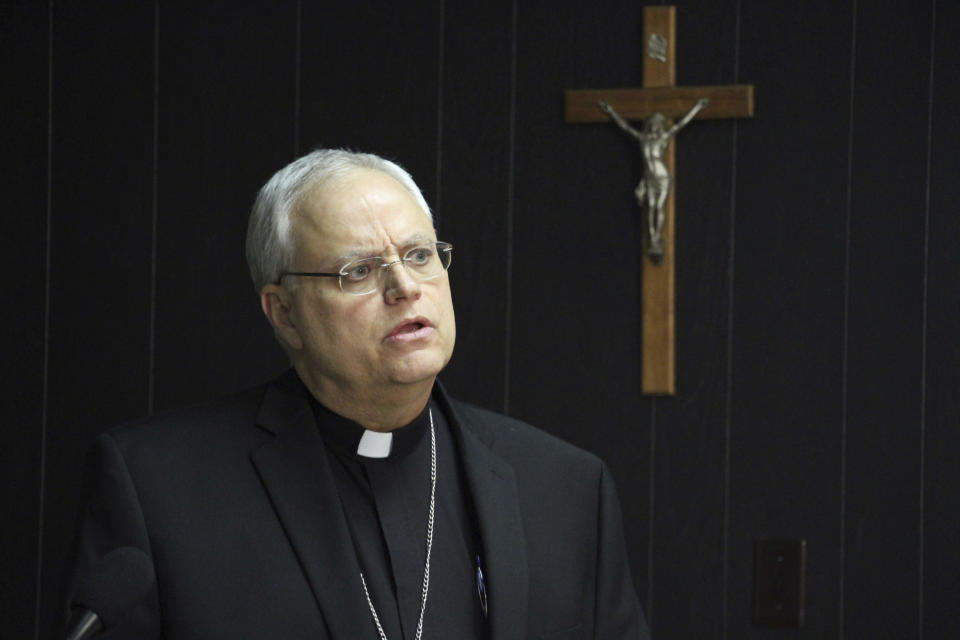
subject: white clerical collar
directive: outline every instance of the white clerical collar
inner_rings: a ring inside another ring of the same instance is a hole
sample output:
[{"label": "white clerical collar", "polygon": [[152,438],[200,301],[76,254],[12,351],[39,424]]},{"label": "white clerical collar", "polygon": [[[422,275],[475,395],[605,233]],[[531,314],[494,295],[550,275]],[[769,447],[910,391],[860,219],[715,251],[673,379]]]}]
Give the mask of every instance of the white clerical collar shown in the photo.
[{"label": "white clerical collar", "polygon": [[369,458],[386,458],[390,456],[393,442],[393,432],[379,432],[365,429],[356,450],[356,454]]}]

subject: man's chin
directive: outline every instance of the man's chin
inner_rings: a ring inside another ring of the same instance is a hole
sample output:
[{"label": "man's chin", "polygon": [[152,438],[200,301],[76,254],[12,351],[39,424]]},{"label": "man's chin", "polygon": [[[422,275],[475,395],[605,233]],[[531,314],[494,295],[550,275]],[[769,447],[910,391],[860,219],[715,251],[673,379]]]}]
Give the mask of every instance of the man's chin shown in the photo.
[{"label": "man's chin", "polygon": [[439,356],[439,354],[430,354],[422,353],[409,354],[399,362],[395,363],[390,373],[390,379],[397,384],[408,384],[431,383],[445,366],[447,359]]}]

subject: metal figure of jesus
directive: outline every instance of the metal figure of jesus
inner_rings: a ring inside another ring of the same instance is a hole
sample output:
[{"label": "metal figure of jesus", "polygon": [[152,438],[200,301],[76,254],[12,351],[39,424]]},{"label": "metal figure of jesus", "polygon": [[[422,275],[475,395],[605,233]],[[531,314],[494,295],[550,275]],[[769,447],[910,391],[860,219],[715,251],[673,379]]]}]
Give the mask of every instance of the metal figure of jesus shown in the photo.
[{"label": "metal figure of jesus", "polygon": [[635,190],[635,194],[639,205],[647,211],[647,242],[646,253],[656,265],[661,263],[664,250],[662,233],[664,221],[664,204],[670,192],[672,180],[663,158],[664,152],[671,137],[692,120],[698,112],[706,106],[709,100],[701,97],[694,105],[679,121],[666,129],[666,119],[661,113],[655,113],[645,120],[641,131],[631,127],[607,102],[599,101],[597,106],[605,113],[623,130],[635,138],[640,144],[643,166],[643,174]]}]

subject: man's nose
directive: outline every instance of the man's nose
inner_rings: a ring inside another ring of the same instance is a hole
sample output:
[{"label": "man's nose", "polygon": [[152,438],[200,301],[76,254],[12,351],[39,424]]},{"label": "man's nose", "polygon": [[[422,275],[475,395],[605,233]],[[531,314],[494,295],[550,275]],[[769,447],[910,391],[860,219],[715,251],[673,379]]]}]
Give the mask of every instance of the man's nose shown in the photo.
[{"label": "man's nose", "polygon": [[398,260],[383,267],[385,271],[383,275],[385,282],[385,289],[384,293],[386,301],[391,304],[407,299],[415,300],[421,296],[420,282],[413,277],[402,260]]}]

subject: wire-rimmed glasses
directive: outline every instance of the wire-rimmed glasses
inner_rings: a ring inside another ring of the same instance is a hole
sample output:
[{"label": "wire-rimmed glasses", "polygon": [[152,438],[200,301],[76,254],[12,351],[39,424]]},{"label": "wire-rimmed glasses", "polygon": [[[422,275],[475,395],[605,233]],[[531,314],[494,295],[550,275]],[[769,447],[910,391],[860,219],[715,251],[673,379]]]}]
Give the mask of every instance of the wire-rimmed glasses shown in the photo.
[{"label": "wire-rimmed glasses", "polygon": [[343,292],[353,295],[366,295],[382,288],[384,278],[390,268],[397,264],[402,264],[411,277],[421,282],[435,278],[448,269],[452,260],[452,244],[439,241],[416,246],[408,250],[400,259],[388,262],[379,256],[360,259],[351,261],[342,266],[337,273],[315,272],[282,272],[277,282],[286,276],[337,277],[340,288]]}]

